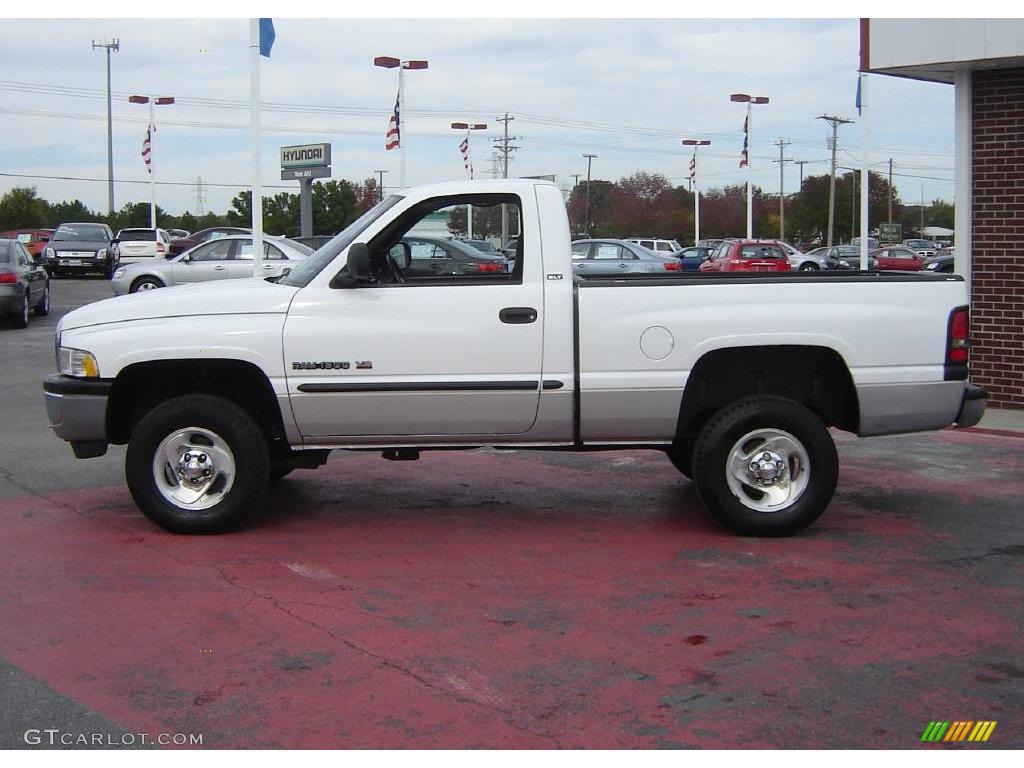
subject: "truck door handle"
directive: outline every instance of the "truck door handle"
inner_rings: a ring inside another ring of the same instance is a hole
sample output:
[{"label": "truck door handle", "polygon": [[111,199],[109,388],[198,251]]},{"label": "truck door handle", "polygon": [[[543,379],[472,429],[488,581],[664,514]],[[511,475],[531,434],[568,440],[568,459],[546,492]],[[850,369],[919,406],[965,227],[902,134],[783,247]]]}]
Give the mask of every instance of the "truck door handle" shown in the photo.
[{"label": "truck door handle", "polygon": [[219,265],[214,267],[215,272],[216,271],[224,271],[227,267],[223,265]]},{"label": "truck door handle", "polygon": [[499,310],[499,318],[503,323],[514,324],[526,324],[535,322],[537,318],[537,309],[526,307],[510,307]]}]

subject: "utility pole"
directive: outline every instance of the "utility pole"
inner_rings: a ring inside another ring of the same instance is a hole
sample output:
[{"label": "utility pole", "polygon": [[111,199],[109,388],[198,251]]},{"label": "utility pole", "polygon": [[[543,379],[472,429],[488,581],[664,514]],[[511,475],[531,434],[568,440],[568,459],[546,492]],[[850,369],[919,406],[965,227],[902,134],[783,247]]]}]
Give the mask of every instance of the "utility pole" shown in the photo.
[{"label": "utility pole", "polygon": [[196,216],[201,218],[204,214],[204,192],[202,179],[199,175],[196,182]]},{"label": "utility pole", "polygon": [[837,130],[839,125],[851,123],[853,121],[834,116],[826,115],[822,115],[817,118],[824,120],[830,124],[832,128],[831,149],[831,163],[829,209],[828,218],[827,241],[827,246],[831,247],[833,243],[834,209],[835,201],[836,150],[837,146]]},{"label": "utility pole", "polygon": [[378,174],[379,180],[378,190],[379,192],[379,201],[383,201],[384,191],[383,178],[383,174],[387,172],[386,170],[375,169],[374,173]]},{"label": "utility pole", "polygon": [[574,189],[578,186],[579,180],[582,174],[571,174],[574,179]]},{"label": "utility pole", "polygon": [[111,93],[111,63],[110,55],[111,51],[119,51],[119,39],[115,39],[111,42],[98,43],[93,39],[92,44],[92,49],[102,48],[106,50],[107,97],[108,169],[108,211],[111,216],[114,212],[114,191],[112,149],[112,116]]},{"label": "utility pole", "polygon": [[784,165],[788,162],[792,162],[792,158],[784,158],[784,148],[792,142],[786,142],[781,139],[775,143],[779,146],[780,154],[778,160],[772,162],[778,162],[780,170],[779,216],[780,222],[780,230],[779,239],[783,240],[785,236],[784,221]]},{"label": "utility pole", "polygon": [[803,182],[804,176],[804,165],[808,164],[810,161],[803,160],[795,161],[795,163],[800,166],[800,191],[802,191]]},{"label": "utility pole", "polygon": [[[510,137],[508,131],[509,123],[515,119],[506,112],[504,116],[495,119],[504,124],[503,137],[493,140],[501,157],[502,165],[502,178],[508,179],[508,167],[511,152],[518,150],[518,146],[511,145],[510,142],[515,140],[519,137]],[[502,204],[502,248],[507,247],[509,239],[508,214],[508,204]]]},{"label": "utility pole", "polygon": [[919,237],[922,238],[924,237],[923,229],[924,231],[925,214],[924,195],[924,184],[922,180],[921,185],[921,194],[920,217]]},{"label": "utility pole", "polygon": [[587,161],[588,166],[587,175],[586,198],[585,218],[586,232],[587,236],[591,237],[591,216],[590,211],[591,195],[591,168],[592,160],[598,157],[596,154],[584,153],[583,156]]},{"label": "utility pole", "polygon": [[888,222],[891,224],[893,220],[893,188],[892,184],[893,168],[893,161],[891,157],[889,160],[889,185],[888,208]]}]

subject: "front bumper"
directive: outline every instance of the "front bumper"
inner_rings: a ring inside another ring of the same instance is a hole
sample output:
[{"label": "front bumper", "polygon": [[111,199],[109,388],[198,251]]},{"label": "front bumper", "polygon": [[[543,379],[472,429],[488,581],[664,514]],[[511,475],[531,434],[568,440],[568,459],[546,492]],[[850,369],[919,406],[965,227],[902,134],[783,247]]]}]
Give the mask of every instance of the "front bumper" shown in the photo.
[{"label": "front bumper", "polygon": [[113,384],[112,380],[82,379],[53,373],[44,382],[44,400],[51,427],[57,436],[69,442],[76,457],[87,458],[105,455],[109,441],[106,432],[106,413],[108,400]]},{"label": "front bumper", "polygon": [[960,410],[956,418],[955,428],[967,428],[977,425],[983,416],[987,402],[987,391],[980,386],[968,383],[965,389]]}]

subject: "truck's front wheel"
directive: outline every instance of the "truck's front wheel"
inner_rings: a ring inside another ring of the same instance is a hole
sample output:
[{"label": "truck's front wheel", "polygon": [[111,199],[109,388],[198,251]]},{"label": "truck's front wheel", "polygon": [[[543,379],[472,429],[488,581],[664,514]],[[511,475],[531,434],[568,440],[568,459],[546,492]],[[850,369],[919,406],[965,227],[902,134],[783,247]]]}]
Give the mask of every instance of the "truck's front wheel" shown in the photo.
[{"label": "truck's front wheel", "polygon": [[269,483],[270,461],[267,440],[251,415],[233,403],[220,397],[200,394],[182,396],[166,401],[142,418],[133,431],[126,454],[126,478],[132,496],[143,513],[152,521],[170,531],[181,533],[216,533],[234,526],[261,501]]},{"label": "truck's front wheel", "polygon": [[797,402],[781,397],[758,396],[745,398],[725,407],[708,422],[698,437],[693,456],[693,478],[700,496],[711,513],[726,527],[740,534],[755,536],[780,536],[792,534],[808,526],[820,516],[832,499],[838,476],[838,459],[834,443],[825,425],[817,415]]}]

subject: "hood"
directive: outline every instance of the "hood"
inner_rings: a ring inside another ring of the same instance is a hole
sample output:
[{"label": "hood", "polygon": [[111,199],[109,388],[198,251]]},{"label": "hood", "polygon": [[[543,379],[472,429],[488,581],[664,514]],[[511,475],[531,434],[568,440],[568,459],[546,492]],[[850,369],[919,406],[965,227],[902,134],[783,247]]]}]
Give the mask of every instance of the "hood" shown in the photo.
[{"label": "hood", "polygon": [[129,321],[204,315],[209,316],[247,314],[285,314],[298,288],[274,284],[255,278],[217,281],[172,287],[114,297],[89,304],[65,315],[60,326],[64,331],[95,325]]}]

